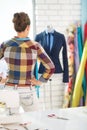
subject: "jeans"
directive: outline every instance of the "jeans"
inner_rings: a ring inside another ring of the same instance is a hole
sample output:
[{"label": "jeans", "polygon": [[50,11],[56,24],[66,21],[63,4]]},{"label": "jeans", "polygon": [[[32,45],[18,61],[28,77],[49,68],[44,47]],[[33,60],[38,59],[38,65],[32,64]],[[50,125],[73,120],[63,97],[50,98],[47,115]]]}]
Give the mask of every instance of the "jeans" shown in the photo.
[{"label": "jeans", "polygon": [[32,87],[33,86],[29,87],[31,86],[28,87],[24,86],[26,87],[21,87],[9,86],[5,85],[4,87],[1,87],[1,90],[13,90],[18,92],[19,96],[19,101],[21,102],[19,102],[21,107],[22,107],[25,112],[32,111],[40,110],[39,109],[39,103],[36,93],[35,87],[34,86]]}]

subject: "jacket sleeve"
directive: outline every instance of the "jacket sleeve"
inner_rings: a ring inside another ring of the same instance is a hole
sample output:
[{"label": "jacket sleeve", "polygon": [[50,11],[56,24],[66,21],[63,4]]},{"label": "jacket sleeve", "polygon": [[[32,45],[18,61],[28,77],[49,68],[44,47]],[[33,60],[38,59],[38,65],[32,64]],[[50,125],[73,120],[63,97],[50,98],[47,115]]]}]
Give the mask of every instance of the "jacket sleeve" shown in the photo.
[{"label": "jacket sleeve", "polygon": [[64,35],[63,36],[63,47],[62,54],[63,58],[62,56],[63,60],[63,81],[64,83],[68,83],[69,79],[69,74],[68,65],[68,61],[67,52],[67,48],[66,41]]},{"label": "jacket sleeve", "polygon": [[54,64],[47,54],[43,48],[40,44],[37,44],[38,48],[37,46],[37,53],[38,51],[37,57],[38,55],[38,60],[42,63],[45,68],[45,71],[41,76],[39,80],[43,82],[47,82],[48,80],[54,72],[55,71],[55,67]]}]

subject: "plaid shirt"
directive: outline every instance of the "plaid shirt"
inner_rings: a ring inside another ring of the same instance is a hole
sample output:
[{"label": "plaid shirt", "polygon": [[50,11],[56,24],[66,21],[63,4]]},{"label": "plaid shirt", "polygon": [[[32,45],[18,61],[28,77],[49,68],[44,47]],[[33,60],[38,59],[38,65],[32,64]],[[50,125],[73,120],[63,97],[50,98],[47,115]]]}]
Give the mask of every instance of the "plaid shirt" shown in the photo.
[{"label": "plaid shirt", "polygon": [[8,41],[1,44],[0,49],[0,58],[4,57],[8,65],[9,70],[8,75],[8,81],[9,83],[20,84],[30,84],[29,78],[30,80],[33,76],[34,78],[34,70],[35,64],[38,58],[39,61],[40,60],[45,67],[46,68],[44,73],[41,76],[39,80],[43,82],[46,82],[51,76],[54,73],[55,69],[54,65],[53,63],[44,50],[41,46],[41,45],[36,42],[32,41],[28,38],[19,38],[15,37]]}]

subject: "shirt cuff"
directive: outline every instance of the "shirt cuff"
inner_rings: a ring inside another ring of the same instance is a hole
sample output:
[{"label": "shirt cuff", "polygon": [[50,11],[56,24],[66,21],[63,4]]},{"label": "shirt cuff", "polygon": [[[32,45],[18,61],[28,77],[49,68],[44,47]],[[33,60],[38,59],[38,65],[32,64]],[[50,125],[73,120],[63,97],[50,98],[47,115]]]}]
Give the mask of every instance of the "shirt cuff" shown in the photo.
[{"label": "shirt cuff", "polygon": [[42,83],[47,83],[45,82],[49,81],[41,76],[39,79],[39,81],[44,82]]}]

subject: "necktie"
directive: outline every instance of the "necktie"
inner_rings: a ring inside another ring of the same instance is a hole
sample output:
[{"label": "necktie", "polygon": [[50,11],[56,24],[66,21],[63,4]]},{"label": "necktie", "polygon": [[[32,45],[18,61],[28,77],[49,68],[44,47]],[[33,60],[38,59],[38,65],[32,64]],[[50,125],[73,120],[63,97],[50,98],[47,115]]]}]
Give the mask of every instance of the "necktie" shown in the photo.
[{"label": "necktie", "polygon": [[54,34],[52,33],[47,33],[46,36],[47,40],[46,44],[46,48],[50,51],[51,51],[53,46],[53,42]]},{"label": "necktie", "polygon": [[48,33],[48,36],[47,47],[49,50],[50,52],[50,41],[51,43],[50,37],[50,33]]}]

